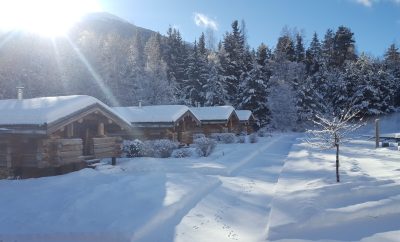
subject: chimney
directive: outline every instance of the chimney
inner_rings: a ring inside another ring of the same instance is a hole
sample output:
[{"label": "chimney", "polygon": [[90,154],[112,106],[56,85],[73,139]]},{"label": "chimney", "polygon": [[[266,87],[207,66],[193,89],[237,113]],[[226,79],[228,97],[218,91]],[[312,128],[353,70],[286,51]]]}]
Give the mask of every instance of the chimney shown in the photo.
[{"label": "chimney", "polygon": [[17,99],[19,100],[23,100],[23,91],[24,87],[22,86],[18,86],[20,87],[16,87],[17,91]]},{"label": "chimney", "polygon": [[142,108],[142,102],[143,101],[139,100],[139,105],[138,103],[139,108]]}]

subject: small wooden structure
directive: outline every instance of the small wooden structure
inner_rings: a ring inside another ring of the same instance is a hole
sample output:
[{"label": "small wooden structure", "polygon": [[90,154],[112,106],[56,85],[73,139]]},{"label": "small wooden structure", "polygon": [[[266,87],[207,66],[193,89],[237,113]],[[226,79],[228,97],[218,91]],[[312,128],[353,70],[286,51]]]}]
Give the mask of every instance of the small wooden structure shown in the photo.
[{"label": "small wooden structure", "polygon": [[183,105],[162,105],[144,106],[138,105],[140,106],[124,107],[118,107],[112,108],[115,112],[122,116],[131,123],[131,131],[127,138],[133,139],[136,138],[143,140],[162,139],[168,139],[177,141],[183,144],[189,144],[193,142],[193,132],[200,126],[200,122],[195,115],[191,112],[187,106]]},{"label": "small wooden structure", "polygon": [[[383,147],[388,147],[389,145],[389,143],[395,143],[400,144],[400,133],[388,133],[384,134],[380,134],[380,135],[375,137],[377,142],[376,147],[379,148],[379,144],[381,141]],[[385,146],[384,145],[384,144],[388,144]]]},{"label": "small wooden structure", "polygon": [[122,130],[130,129],[130,124],[100,101],[90,96],[62,96],[60,97],[48,97],[18,100],[14,99],[8,100],[0,100],[0,144],[0,176],[7,176],[34,177],[61,174],[86,167],[86,160],[106,158],[119,156],[121,139],[115,134],[120,134]]},{"label": "small wooden structure", "polygon": [[198,134],[200,132],[206,134],[204,135],[209,135],[213,133],[234,133],[238,134],[240,131],[239,123],[239,119],[232,106],[212,106],[210,107],[191,107],[190,109],[193,113],[201,122],[201,129],[197,129]]},{"label": "small wooden structure", "polygon": [[250,110],[235,110],[236,113],[239,119],[239,131],[243,133],[250,134],[254,132],[254,128],[256,124],[256,120],[254,116]]}]

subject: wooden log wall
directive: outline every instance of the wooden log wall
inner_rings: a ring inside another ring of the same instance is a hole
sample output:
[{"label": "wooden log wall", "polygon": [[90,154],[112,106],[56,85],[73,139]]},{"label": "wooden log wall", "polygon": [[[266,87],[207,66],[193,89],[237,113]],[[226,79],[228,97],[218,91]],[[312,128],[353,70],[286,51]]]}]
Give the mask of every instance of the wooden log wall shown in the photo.
[{"label": "wooden log wall", "polygon": [[45,149],[43,151],[45,156],[49,158],[51,164],[57,166],[64,165],[68,164],[82,161],[82,157],[83,147],[82,139],[78,138],[73,139],[55,139],[47,140],[47,144]]},{"label": "wooden log wall", "polygon": [[204,134],[209,135],[213,133],[225,133],[229,132],[228,129],[228,127],[224,124],[203,124],[201,127]]},{"label": "wooden log wall", "polygon": [[100,138],[93,138],[93,146],[94,154],[95,158],[99,159],[115,157],[120,157],[121,153],[121,147],[122,139],[118,137],[104,137]]},{"label": "wooden log wall", "polygon": [[10,161],[10,155],[7,143],[0,143],[0,167],[7,167]]},{"label": "wooden log wall", "polygon": [[180,136],[181,138],[182,139],[178,141],[181,143],[186,144],[192,144],[193,142],[193,132],[191,131],[187,131],[185,132],[181,132]]}]

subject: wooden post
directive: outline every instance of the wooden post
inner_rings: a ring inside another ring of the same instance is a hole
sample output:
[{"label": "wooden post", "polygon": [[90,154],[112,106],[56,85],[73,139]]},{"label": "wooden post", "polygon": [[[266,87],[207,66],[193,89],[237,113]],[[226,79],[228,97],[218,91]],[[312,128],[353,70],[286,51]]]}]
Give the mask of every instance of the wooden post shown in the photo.
[{"label": "wooden post", "polygon": [[112,157],[112,163],[111,161],[112,166],[115,166],[116,164],[116,157]]},{"label": "wooden post", "polygon": [[74,133],[74,124],[72,123],[68,125],[67,128],[67,137],[69,138],[73,137]]},{"label": "wooden post", "polygon": [[7,163],[7,167],[10,168],[12,167],[12,153],[11,144],[9,143],[7,143],[6,149],[7,147],[6,152],[7,156],[6,157]]},{"label": "wooden post", "polygon": [[375,130],[376,144],[376,148],[379,148],[380,136],[379,123],[379,119],[376,119],[375,122]]},{"label": "wooden post", "polygon": [[104,131],[104,123],[102,122],[101,121],[98,125],[98,135],[100,136],[104,136],[105,132]]}]

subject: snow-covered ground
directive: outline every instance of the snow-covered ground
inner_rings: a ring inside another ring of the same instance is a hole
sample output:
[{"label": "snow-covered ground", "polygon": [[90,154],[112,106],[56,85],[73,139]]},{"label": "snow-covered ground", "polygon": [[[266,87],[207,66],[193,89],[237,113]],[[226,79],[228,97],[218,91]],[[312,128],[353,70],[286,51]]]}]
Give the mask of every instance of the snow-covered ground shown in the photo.
[{"label": "snow-covered ground", "polygon": [[256,144],[220,144],[209,158],[176,158],[158,159],[148,158],[120,159],[115,167],[104,165],[95,170],[87,169],[61,176],[36,179],[0,181],[0,241],[136,241],[161,242],[240,241],[250,242],[255,241],[400,241],[400,151],[395,147],[375,149],[373,140],[369,140],[361,134],[370,134],[366,127],[352,142],[342,147],[340,172],[342,180],[339,184],[335,182],[334,151],[320,151],[302,142],[302,134],[291,133],[275,134],[271,137],[263,138]]}]

